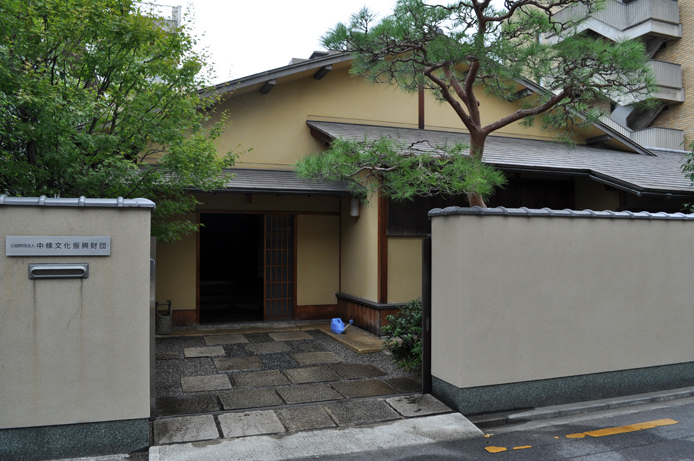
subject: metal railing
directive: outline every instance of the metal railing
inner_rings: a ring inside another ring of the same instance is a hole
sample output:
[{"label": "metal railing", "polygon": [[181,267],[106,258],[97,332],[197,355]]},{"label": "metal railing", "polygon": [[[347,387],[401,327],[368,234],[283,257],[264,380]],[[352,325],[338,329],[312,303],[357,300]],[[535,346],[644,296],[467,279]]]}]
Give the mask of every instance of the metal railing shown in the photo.
[{"label": "metal railing", "polygon": [[649,148],[680,150],[684,149],[684,134],[682,130],[657,127],[652,127],[637,131],[633,131],[623,126],[606,116],[599,119],[602,123],[642,146]]}]

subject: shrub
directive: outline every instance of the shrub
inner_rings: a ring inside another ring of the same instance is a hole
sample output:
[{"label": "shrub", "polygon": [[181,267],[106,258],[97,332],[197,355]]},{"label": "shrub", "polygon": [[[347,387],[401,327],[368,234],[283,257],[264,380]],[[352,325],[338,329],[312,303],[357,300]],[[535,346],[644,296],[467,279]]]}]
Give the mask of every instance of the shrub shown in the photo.
[{"label": "shrub", "polygon": [[420,298],[411,301],[401,308],[397,314],[388,316],[389,324],[382,329],[387,337],[384,341],[384,347],[393,353],[395,360],[400,367],[408,371],[421,371],[422,349],[422,307]]}]

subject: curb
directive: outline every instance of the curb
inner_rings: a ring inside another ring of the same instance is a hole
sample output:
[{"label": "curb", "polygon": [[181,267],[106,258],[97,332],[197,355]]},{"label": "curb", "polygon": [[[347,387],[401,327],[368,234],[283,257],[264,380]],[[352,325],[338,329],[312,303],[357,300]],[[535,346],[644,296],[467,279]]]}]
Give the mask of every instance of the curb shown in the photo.
[{"label": "curb", "polygon": [[567,416],[612,409],[685,398],[694,396],[694,387],[686,387],[677,389],[597,400],[550,406],[528,410],[521,410],[471,416],[467,418],[479,428],[488,428]]},{"label": "curb", "polygon": [[483,436],[483,432],[473,425],[463,416],[458,413],[450,413],[442,415],[430,416],[381,423],[373,425],[328,429],[294,433],[281,436],[275,435],[261,435],[240,438],[157,446],[150,447],[149,454],[149,461],[217,461],[232,456],[236,459],[255,459],[265,461],[314,458],[338,455],[350,455],[377,448],[382,449],[411,447],[433,443],[453,441]]}]

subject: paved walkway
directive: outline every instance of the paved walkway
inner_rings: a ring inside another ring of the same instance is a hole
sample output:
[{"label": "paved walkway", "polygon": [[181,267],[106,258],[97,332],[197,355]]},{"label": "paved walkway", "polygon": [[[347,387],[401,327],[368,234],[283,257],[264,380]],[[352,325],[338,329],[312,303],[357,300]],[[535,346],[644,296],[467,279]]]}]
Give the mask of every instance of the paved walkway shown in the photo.
[{"label": "paved walkway", "polygon": [[418,376],[403,374],[380,349],[380,338],[356,328],[349,328],[343,336],[330,333],[327,322],[317,323],[288,322],[255,326],[233,326],[221,329],[202,329],[176,330],[172,337],[157,337],[157,420],[153,423],[154,446],[275,434],[287,434],[320,429],[353,427],[451,413],[450,409],[431,396],[419,394],[421,386]]}]

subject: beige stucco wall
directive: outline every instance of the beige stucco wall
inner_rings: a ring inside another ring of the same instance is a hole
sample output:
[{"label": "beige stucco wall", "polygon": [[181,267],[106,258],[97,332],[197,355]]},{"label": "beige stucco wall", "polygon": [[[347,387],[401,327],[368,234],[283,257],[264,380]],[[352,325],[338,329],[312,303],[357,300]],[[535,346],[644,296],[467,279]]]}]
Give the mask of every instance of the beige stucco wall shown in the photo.
[{"label": "beige stucco wall", "polygon": [[[149,347],[150,323],[149,298],[150,210],[134,208],[70,208],[15,206],[0,206],[0,240],[4,248],[6,235],[22,235],[111,236],[111,256],[43,257],[6,257],[4,250],[0,257],[0,363],[0,428],[55,425],[89,422],[148,418],[150,409],[150,376]],[[28,263],[89,263],[89,279],[28,280]]]},{"label": "beige stucco wall", "polygon": [[433,217],[432,332],[432,375],[461,388],[518,382],[694,361],[693,309],[694,287],[690,279],[694,268],[694,221],[478,216]]},{"label": "beige stucco wall", "polygon": [[417,298],[421,297],[422,267],[422,239],[417,237],[388,237],[388,302],[393,303],[407,302]]},{"label": "beige stucco wall", "polygon": [[[310,75],[303,79],[286,82],[280,80],[270,93],[263,95],[256,91],[231,95],[218,109],[227,111],[232,124],[219,139],[220,150],[225,151],[232,148],[240,151],[252,149],[241,156],[236,165],[259,168],[284,168],[295,163],[301,156],[325,149],[320,142],[311,136],[306,121],[315,120],[416,128],[418,123],[418,95],[408,94],[395,87],[383,84],[371,84],[364,79],[350,75],[347,66],[336,65],[334,70],[321,80],[314,80]],[[452,129],[463,130],[464,126],[450,106],[436,101],[432,94],[426,94],[425,121],[427,129]],[[478,95],[485,124],[518,109],[517,104],[503,102],[486,95],[480,89]],[[538,123],[530,128],[524,128],[516,123],[494,133],[504,135],[537,139],[554,139],[555,135],[541,129]]]},{"label": "beige stucco wall", "polygon": [[373,197],[368,204],[361,203],[360,217],[350,217],[349,212],[349,198],[343,198],[341,222],[341,292],[375,302],[378,302],[378,236],[377,232],[378,224],[378,199]]},{"label": "beige stucco wall", "polygon": [[318,305],[333,304],[337,302],[335,295],[339,290],[340,250],[340,217],[332,215],[298,215],[297,220],[297,305]]},{"label": "beige stucco wall", "polygon": [[[172,301],[172,310],[190,310],[196,308],[196,275],[197,253],[197,233],[185,236],[173,243],[157,243],[156,297],[158,302]],[[194,223],[197,219],[195,214],[189,214],[184,217]]]}]

